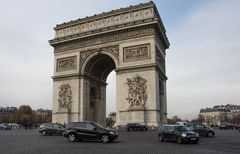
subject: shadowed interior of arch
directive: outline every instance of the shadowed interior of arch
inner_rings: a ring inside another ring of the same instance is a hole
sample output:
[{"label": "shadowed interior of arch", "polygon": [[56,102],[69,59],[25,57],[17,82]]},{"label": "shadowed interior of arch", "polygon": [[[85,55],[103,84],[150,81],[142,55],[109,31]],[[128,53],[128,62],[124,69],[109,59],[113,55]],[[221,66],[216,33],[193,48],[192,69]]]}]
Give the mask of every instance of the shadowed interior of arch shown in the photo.
[{"label": "shadowed interior of arch", "polygon": [[115,69],[116,67],[114,62],[112,58],[107,55],[103,54],[99,54],[90,59],[86,66],[85,70],[85,74],[86,73],[92,77],[102,80],[106,82],[106,80],[111,71]]}]

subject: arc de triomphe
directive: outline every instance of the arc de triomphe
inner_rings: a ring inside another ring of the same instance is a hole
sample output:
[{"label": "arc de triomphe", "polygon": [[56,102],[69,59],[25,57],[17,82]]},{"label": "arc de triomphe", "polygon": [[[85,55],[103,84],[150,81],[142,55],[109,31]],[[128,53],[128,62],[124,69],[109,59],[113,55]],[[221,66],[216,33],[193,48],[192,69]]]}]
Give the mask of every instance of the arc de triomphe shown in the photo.
[{"label": "arc de triomphe", "polygon": [[117,124],[125,124],[129,122],[137,122],[149,125],[157,125],[162,123],[166,123],[167,116],[166,87],[165,57],[166,55],[165,50],[170,46],[167,38],[165,29],[158,12],[157,8],[153,2],[149,2],[96,15],[58,25],[54,28],[55,32],[55,38],[49,41],[50,45],[54,47],[54,67],[53,86],[53,110],[52,121],[55,122],[65,123],[81,121],[95,121],[103,125],[106,123],[106,89],[107,85],[106,80],[110,72],[116,70],[116,118]]}]

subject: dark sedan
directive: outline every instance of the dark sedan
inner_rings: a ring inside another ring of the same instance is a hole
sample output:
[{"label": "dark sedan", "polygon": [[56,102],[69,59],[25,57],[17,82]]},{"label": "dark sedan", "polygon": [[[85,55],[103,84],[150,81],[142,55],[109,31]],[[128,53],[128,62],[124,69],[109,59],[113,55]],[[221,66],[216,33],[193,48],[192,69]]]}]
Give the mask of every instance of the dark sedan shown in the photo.
[{"label": "dark sedan", "polygon": [[196,131],[200,136],[213,137],[215,136],[215,134],[214,130],[210,127],[208,127],[202,124],[194,124],[192,125],[192,129],[195,133]]},{"label": "dark sedan", "polygon": [[190,131],[184,126],[178,125],[163,125],[159,128],[158,133],[158,137],[161,142],[166,141],[164,140],[178,141],[176,142],[180,144],[183,143],[192,143],[197,144],[199,140],[199,136],[198,133]]},{"label": "dark sedan", "polygon": [[142,125],[138,123],[129,123],[126,125],[126,129],[129,131],[138,130],[142,131],[146,131],[149,129],[144,125]]},{"label": "dark sedan", "polygon": [[94,122],[89,121],[85,121],[83,122],[74,122],[67,125],[65,130],[63,134],[70,142],[75,142],[77,139],[78,141],[85,140],[99,140],[103,142],[103,143],[112,142],[118,138],[118,134],[116,131],[104,128],[104,127]]},{"label": "dark sedan", "polygon": [[65,129],[63,125],[56,123],[44,123],[40,125],[39,129],[39,133],[45,136],[48,135],[54,135],[52,134],[57,135],[62,135],[64,130]]},{"label": "dark sedan", "polygon": [[234,125],[230,123],[221,123],[219,126],[220,131],[222,129],[234,129]]}]

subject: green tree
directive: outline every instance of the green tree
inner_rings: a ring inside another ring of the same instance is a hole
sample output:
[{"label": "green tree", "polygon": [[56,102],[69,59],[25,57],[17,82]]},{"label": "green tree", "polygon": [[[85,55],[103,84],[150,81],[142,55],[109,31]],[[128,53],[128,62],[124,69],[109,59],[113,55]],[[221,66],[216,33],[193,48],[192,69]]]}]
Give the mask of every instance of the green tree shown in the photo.
[{"label": "green tree", "polygon": [[179,119],[179,117],[175,115],[176,116],[174,116],[171,118],[167,118],[167,123],[170,124],[175,124],[177,122],[182,121],[180,117]]},{"label": "green tree", "polygon": [[26,114],[22,114],[20,117],[20,121],[22,124],[26,124],[27,123],[31,120],[31,116]]},{"label": "green tree", "polygon": [[18,120],[17,115],[18,114],[14,113],[10,115],[9,119],[10,123],[17,123]]},{"label": "green tree", "polygon": [[22,124],[25,124],[29,122],[32,122],[32,115],[33,115],[31,107],[28,105],[21,105],[18,110],[17,114],[19,118],[18,121],[19,122]]},{"label": "green tree", "polygon": [[195,119],[193,119],[192,118],[191,123],[203,123],[204,121],[204,117],[203,116],[199,114],[197,118]]}]

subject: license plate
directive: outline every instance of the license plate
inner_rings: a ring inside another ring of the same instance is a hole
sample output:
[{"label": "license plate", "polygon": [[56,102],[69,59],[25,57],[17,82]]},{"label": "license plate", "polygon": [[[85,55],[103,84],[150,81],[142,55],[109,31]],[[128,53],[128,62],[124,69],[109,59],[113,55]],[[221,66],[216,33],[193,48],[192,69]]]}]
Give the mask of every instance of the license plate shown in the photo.
[{"label": "license plate", "polygon": [[192,138],[189,140],[196,140],[196,138]]}]

